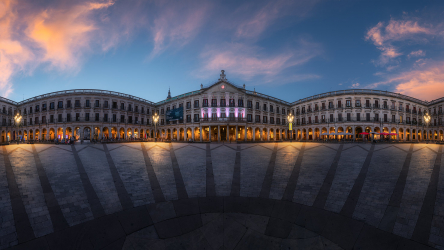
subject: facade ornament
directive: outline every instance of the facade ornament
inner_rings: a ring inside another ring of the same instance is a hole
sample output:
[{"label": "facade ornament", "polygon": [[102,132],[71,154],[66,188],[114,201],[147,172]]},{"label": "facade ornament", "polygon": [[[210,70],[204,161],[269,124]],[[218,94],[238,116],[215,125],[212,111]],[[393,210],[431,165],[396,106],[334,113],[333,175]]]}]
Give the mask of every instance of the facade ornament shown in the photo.
[{"label": "facade ornament", "polygon": [[227,81],[226,76],[224,72],[226,71],[222,70],[221,71],[220,77],[219,81],[226,81],[226,79]]},{"label": "facade ornament", "polygon": [[245,84],[243,84],[243,88],[245,89]]},{"label": "facade ornament", "polygon": [[167,99],[171,99],[171,96],[170,89],[169,87]]}]

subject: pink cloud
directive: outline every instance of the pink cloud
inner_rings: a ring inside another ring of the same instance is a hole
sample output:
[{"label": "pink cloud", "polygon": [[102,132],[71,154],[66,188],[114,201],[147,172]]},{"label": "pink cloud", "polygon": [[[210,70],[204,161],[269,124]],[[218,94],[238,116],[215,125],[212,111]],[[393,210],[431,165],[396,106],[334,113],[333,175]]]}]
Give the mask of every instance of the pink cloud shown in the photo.
[{"label": "pink cloud", "polygon": [[367,88],[376,88],[381,85],[395,84],[395,91],[413,97],[424,100],[433,100],[444,96],[444,62],[430,62],[422,67],[421,67],[394,75],[388,75],[385,81],[380,82],[369,85]]},{"label": "pink cloud", "polygon": [[[272,55],[268,55],[261,53],[261,48],[238,43],[227,44],[221,47],[206,48],[200,57],[203,59],[202,68],[194,72],[195,76],[204,78],[222,69],[232,74],[245,80],[250,80],[256,77],[262,77],[263,82],[269,82],[276,78],[279,73],[288,68],[300,65],[302,65],[320,54],[321,51],[318,44],[310,44],[306,42],[300,42],[300,50],[288,50]],[[303,80],[311,78],[318,78],[318,76],[309,74],[291,76],[284,82]]]},{"label": "pink cloud", "polygon": [[411,57],[421,57],[425,56],[426,53],[425,52],[421,50],[416,50],[418,51],[413,51],[410,53],[408,55],[409,59]]},{"label": "pink cloud", "polygon": [[201,27],[204,23],[204,20],[207,16],[210,8],[210,4],[203,2],[188,3],[184,2],[182,4],[176,3],[173,5],[160,11],[154,19],[151,29],[153,36],[154,47],[149,58],[152,58],[162,53],[168,48],[172,46],[181,47],[190,42],[198,33]]},{"label": "pink cloud", "polygon": [[398,57],[403,54],[392,44],[395,42],[410,40],[418,40],[418,35],[432,35],[437,33],[437,31],[429,27],[419,25],[417,21],[407,20],[397,20],[391,19],[386,26],[383,22],[379,22],[376,26],[371,28],[366,35],[366,40],[371,40],[378,49],[382,51],[379,59],[376,63],[382,65],[386,64],[391,61],[391,59]]}]

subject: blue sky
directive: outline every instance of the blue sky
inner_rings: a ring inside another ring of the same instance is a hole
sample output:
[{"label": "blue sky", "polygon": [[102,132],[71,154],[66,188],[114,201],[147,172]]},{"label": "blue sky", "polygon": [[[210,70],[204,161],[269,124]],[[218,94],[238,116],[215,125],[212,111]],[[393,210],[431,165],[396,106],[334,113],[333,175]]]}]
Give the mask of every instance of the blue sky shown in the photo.
[{"label": "blue sky", "polygon": [[130,94],[156,102],[165,99],[169,86],[173,96],[197,89],[218,79],[221,69],[225,70],[228,79],[240,85],[288,101],[293,101],[312,95],[341,89],[366,88],[392,91],[405,94],[424,100],[431,100],[444,96],[444,18],[444,3],[440,1],[136,1],[23,1],[0,0],[0,94],[16,101],[54,91],[87,88],[110,90]]}]

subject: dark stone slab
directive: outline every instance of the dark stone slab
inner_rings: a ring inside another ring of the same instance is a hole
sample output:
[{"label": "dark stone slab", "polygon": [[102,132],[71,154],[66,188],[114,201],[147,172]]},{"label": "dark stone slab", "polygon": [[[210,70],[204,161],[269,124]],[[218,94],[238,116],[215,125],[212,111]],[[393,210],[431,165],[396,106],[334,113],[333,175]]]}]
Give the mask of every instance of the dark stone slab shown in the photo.
[{"label": "dark stone slab", "polygon": [[413,144],[411,144],[407,155],[405,160],[401,171],[396,183],[389,202],[388,206],[380,223],[378,227],[386,231],[391,232],[393,231],[400,206],[406,183],[413,151]]},{"label": "dark stone slab", "polygon": [[227,213],[246,213],[248,212],[249,204],[250,199],[245,197],[225,197],[224,200],[224,212]]},{"label": "dark stone slab", "polygon": [[[203,233],[199,230],[196,230],[178,237],[173,238],[165,240],[165,248],[158,248],[161,249],[195,249],[203,249],[201,250],[208,249],[213,249],[210,245],[206,238],[205,238]],[[148,248],[151,249],[153,248]]]},{"label": "dark stone slab", "polygon": [[349,217],[347,217],[334,213],[330,212],[327,216],[328,216],[328,220],[320,234],[322,236],[334,242],[344,249],[352,249],[356,240],[358,237],[363,227],[364,223],[353,219]]},{"label": "dark stone slab", "polygon": [[224,235],[224,215],[220,214],[214,214],[215,218],[208,222],[208,223],[204,224],[201,230],[208,241],[213,248],[214,249],[218,249],[222,247],[223,247]]},{"label": "dark stone slab", "polygon": [[103,144],[104,149],[109,166],[110,170],[120,202],[122,206],[123,210],[129,209],[133,207],[133,204],[131,199],[118,172],[110,153],[107,147],[107,144]]},{"label": "dark stone slab", "polygon": [[164,202],[160,203],[150,204],[146,206],[152,220],[155,223],[169,219],[176,217],[176,213],[172,202]]},{"label": "dark stone slab", "polygon": [[264,198],[269,198],[271,187],[272,181],[275,165],[276,160],[277,150],[278,143],[275,143],[274,149],[273,149],[267,169],[263,182],[259,197]]},{"label": "dark stone slab", "polygon": [[9,192],[14,220],[18,241],[18,243],[26,242],[35,238],[35,236],[21,196],[15,177],[6,147],[7,146],[3,146],[3,155],[4,159],[6,176],[9,189]]},{"label": "dark stone slab", "polygon": [[201,197],[203,198],[198,198],[198,202],[200,210],[200,213],[222,213],[224,210],[224,198],[222,197],[205,197],[207,198]]},{"label": "dark stone slab", "polygon": [[226,215],[224,215],[223,225],[224,229],[223,236],[223,244],[225,249],[234,249],[235,247],[242,238],[244,235],[247,229],[246,227],[235,220],[231,217]]},{"label": "dark stone slab", "polygon": [[47,243],[44,237],[40,237],[40,238],[35,239],[24,243],[11,248],[9,249],[14,250],[50,250],[50,248]]},{"label": "dark stone slab", "polygon": [[288,201],[276,201],[274,206],[273,209],[271,216],[277,218],[284,220],[286,220],[292,223],[294,223],[295,222],[301,208],[301,205]]},{"label": "dark stone slab", "polygon": [[216,196],[216,193],[214,176],[212,163],[210,143],[206,144],[206,195],[207,197],[212,196]]},{"label": "dark stone slab", "polygon": [[376,144],[372,144],[370,149],[365,160],[358,176],[347,198],[345,203],[340,212],[342,215],[351,217],[353,214],[355,210],[359,197],[361,193],[362,189],[371,160],[374,151],[375,145]]},{"label": "dark stone slab", "polygon": [[165,198],[160,186],[160,185],[150,159],[147,152],[145,145],[142,141],[141,143],[142,153],[143,153],[145,164],[153,195],[156,202],[161,202],[165,201]]},{"label": "dark stone slab", "polygon": [[99,218],[91,222],[89,229],[86,236],[90,241],[94,248],[98,249],[103,248],[109,245],[116,240],[126,236],[125,232],[116,215],[110,215],[103,217]]},{"label": "dark stone slab", "polygon": [[179,218],[181,230],[183,234],[188,233],[202,227],[202,222],[201,215],[199,214],[194,214],[196,215],[192,215],[181,217]]},{"label": "dark stone slab", "polygon": [[321,208],[323,209],[327,200],[330,190],[336,171],[340,158],[343,148],[344,144],[341,144],[338,149],[334,159],[325,178],[320,190],[313,204],[314,207]]},{"label": "dark stone slab", "polygon": [[271,199],[259,198],[250,198],[249,201],[248,213],[266,216],[271,216],[276,200]]},{"label": "dark stone slab", "polygon": [[172,201],[177,216],[183,216],[188,215],[199,214],[200,212],[199,208],[198,199],[196,198],[190,198],[192,199],[178,200]]},{"label": "dark stone slab", "polygon": [[169,148],[172,165],[175,181],[177,191],[178,199],[186,199],[189,197],[188,196],[183,179],[179,166],[172,144],[170,142]]},{"label": "dark stone slab", "polygon": [[88,222],[79,224],[63,230],[61,230],[45,236],[47,242],[51,249],[94,249],[92,244],[87,236],[89,229],[93,223],[93,220]]},{"label": "dark stone slab", "polygon": [[146,227],[147,227],[153,224],[152,220],[146,207],[144,206],[140,206],[134,208],[117,213],[117,217],[121,224],[124,230],[127,235]]},{"label": "dark stone slab", "polygon": [[438,187],[441,163],[442,157],[443,145],[440,145],[438,151],[435,161],[434,165],[427,190],[420,212],[414,231],[412,235],[412,239],[427,245],[429,239],[435,206],[436,199]]},{"label": "dark stone slab", "polygon": [[299,213],[294,223],[316,233],[320,234],[329,220],[329,212],[328,212],[324,210],[306,206],[302,205]]},{"label": "dark stone slab", "polygon": [[175,219],[171,219],[164,221],[159,222],[155,224],[154,224],[156,231],[160,239],[166,239],[182,235],[181,224],[180,226],[181,221],[177,218],[173,218]]},{"label": "dark stone slab", "polygon": [[284,220],[277,218],[271,217],[268,222],[267,227],[265,231],[265,235],[266,235],[279,238],[287,238],[292,230],[293,224],[285,220]]},{"label": "dark stone slab", "polygon": [[230,196],[240,196],[240,191],[241,173],[241,169],[240,171],[241,165],[241,146],[238,145],[236,151],[235,163],[234,167],[232,183],[231,192]]},{"label": "dark stone slab", "polygon": [[237,245],[235,249],[255,249],[260,250],[287,249],[291,249],[289,248],[282,248],[281,244],[280,243],[280,239],[265,236],[253,230],[249,229],[245,234]]},{"label": "dark stone slab", "polygon": [[122,237],[124,238],[121,238],[114,242],[102,249],[111,250],[120,250],[122,249],[125,242],[126,237]]},{"label": "dark stone slab", "polygon": [[302,163],[303,156],[305,149],[305,141],[302,145],[300,150],[296,161],[291,174],[285,190],[283,195],[282,200],[291,202],[293,199],[294,193],[296,188],[297,182],[299,176],[300,170]]},{"label": "dark stone slab", "polygon": [[389,233],[368,225],[364,224],[363,228],[354,246],[354,249],[361,250],[365,249],[372,250],[376,249],[381,250],[388,250],[397,249],[402,239],[401,237]]}]

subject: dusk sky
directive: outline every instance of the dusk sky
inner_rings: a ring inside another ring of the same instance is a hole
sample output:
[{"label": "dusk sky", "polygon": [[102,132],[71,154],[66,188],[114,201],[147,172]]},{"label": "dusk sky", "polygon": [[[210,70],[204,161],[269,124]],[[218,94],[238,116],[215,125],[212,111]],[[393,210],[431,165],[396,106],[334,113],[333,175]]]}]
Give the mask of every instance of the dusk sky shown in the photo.
[{"label": "dusk sky", "polygon": [[0,94],[17,102],[37,95],[61,90],[76,89],[101,89],[121,92],[157,102],[166,98],[169,86],[173,96],[199,89],[201,83],[205,85],[215,82],[223,68],[229,80],[239,85],[245,84],[247,88],[291,102],[305,97],[330,91],[356,88],[386,90],[401,93],[424,100],[433,100],[444,96],[444,1],[438,1],[184,1],[145,1],[131,0],[99,1],[82,1],[0,0]]}]

